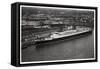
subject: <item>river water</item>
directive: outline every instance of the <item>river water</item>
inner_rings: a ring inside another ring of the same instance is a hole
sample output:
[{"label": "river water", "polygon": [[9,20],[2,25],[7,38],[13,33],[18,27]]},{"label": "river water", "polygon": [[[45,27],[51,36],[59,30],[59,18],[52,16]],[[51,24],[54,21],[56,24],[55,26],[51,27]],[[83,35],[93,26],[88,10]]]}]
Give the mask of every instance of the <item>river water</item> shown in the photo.
[{"label": "river water", "polygon": [[33,45],[28,47],[24,49],[22,49],[22,62],[26,62],[37,61],[42,61],[57,60],[62,60],[77,59],[82,59],[93,58],[94,56],[94,36],[93,31],[92,33],[87,35],[81,36],[77,38],[68,40],[65,40],[58,42],[48,44],[44,44],[37,46]]}]

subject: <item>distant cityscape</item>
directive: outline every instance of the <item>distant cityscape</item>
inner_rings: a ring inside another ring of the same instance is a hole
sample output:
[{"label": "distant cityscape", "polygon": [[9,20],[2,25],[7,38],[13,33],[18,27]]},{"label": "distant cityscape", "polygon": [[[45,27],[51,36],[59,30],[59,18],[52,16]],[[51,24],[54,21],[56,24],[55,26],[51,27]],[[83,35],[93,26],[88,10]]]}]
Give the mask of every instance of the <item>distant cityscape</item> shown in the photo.
[{"label": "distant cityscape", "polygon": [[[58,13],[59,12],[55,11],[54,12],[50,14],[50,13],[46,11],[48,13],[43,12],[39,10],[40,11],[36,11],[38,12],[36,13],[33,12],[32,14],[32,11],[35,11],[33,10],[32,10],[31,9],[31,13],[27,11],[26,10],[26,14],[25,12],[21,12],[25,14],[22,15],[22,25],[36,25],[34,26],[41,25],[45,24],[43,25],[48,24],[61,24],[76,25],[82,25],[89,26],[93,26],[94,18],[94,12],[92,11],[86,11],[88,12],[84,11],[77,11],[73,12],[75,11],[63,12],[62,11]],[[23,11],[25,11],[24,9]]]}]

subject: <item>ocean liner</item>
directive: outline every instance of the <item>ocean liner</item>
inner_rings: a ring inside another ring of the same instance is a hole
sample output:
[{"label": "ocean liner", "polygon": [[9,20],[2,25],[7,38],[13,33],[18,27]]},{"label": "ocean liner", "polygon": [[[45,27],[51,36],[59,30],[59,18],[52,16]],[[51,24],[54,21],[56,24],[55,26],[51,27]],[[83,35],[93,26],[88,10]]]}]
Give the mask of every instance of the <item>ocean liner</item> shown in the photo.
[{"label": "ocean liner", "polygon": [[[55,31],[57,32],[50,32],[48,36],[47,37],[43,36],[45,35],[44,33],[41,38],[41,35],[34,36],[33,37],[31,33],[31,37],[27,37],[21,38],[25,41],[22,41],[22,48],[29,46],[29,45],[40,44],[51,42],[57,41],[58,40],[62,40],[71,38],[82,35],[87,34],[92,32],[92,29],[88,27],[84,28],[80,28],[67,30],[59,32]],[[29,35],[28,34],[28,36],[29,36]]]}]

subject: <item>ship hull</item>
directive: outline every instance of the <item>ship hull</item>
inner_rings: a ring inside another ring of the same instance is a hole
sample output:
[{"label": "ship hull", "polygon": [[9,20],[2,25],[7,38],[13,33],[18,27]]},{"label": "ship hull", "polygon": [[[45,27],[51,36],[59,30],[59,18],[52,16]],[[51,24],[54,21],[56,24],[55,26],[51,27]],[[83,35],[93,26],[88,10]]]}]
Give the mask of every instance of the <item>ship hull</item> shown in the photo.
[{"label": "ship hull", "polygon": [[92,30],[85,32],[76,34],[74,35],[70,35],[65,37],[57,38],[50,40],[42,41],[38,41],[34,44],[39,44],[37,45],[42,44],[46,44],[51,43],[57,41],[62,41],[72,39],[79,37],[88,35],[92,33]]}]

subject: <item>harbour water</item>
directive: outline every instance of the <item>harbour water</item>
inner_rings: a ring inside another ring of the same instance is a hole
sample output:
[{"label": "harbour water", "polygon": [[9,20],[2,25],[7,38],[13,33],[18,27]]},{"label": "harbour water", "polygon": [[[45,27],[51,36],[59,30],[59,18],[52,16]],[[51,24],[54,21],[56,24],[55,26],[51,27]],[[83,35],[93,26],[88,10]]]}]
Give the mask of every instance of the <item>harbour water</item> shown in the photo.
[{"label": "harbour water", "polygon": [[66,39],[62,41],[48,44],[43,44],[38,46],[34,45],[32,45],[26,48],[21,50],[22,58],[22,62],[29,62],[38,61],[42,61],[57,60],[62,60],[77,59],[84,59],[93,58],[94,56],[94,36],[93,32],[90,34],[86,35],[78,37],[77,37],[74,39],[66,40]]}]

